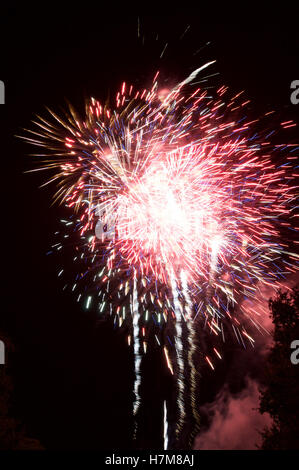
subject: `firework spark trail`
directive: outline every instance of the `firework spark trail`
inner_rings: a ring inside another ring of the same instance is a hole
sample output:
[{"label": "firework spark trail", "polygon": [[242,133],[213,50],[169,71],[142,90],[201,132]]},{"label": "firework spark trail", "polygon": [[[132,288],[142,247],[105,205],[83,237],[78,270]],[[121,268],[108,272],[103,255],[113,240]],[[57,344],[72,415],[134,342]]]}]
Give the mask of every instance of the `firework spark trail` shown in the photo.
[{"label": "firework spark trail", "polygon": [[190,439],[194,436],[196,432],[199,428],[200,422],[200,418],[198,410],[198,405],[196,401],[197,397],[197,379],[196,381],[197,370],[195,366],[194,361],[195,354],[198,349],[196,346],[196,333],[195,329],[193,325],[193,320],[187,320],[188,338],[189,347],[188,356],[188,362],[190,366],[190,399],[192,411],[193,416],[195,421],[194,430],[190,435]]},{"label": "firework spark trail", "polygon": [[200,72],[211,65],[215,63],[217,61],[210,61],[195,70],[185,79],[172,89],[170,93],[167,96],[165,100],[165,102],[166,102],[182,88],[187,84],[191,82],[198,74]]},{"label": "firework spark trail", "polygon": [[176,335],[175,337],[177,357],[177,366],[178,370],[177,374],[178,394],[178,399],[177,397],[179,411],[179,415],[178,420],[176,424],[176,433],[178,436],[185,422],[186,411],[184,403],[185,399],[184,395],[185,389],[184,382],[185,384],[185,367],[183,355],[183,340],[182,333],[183,335],[182,322],[183,322],[182,307],[178,297],[178,290],[176,282],[173,274],[171,278],[172,286],[172,292],[175,315],[175,325]]},{"label": "firework spark trail", "polygon": [[163,437],[164,447],[163,445],[164,450],[167,450],[168,448],[168,430],[167,411],[167,404],[166,400],[164,400],[163,407]]},{"label": "firework spark trail", "polygon": [[195,421],[194,434],[199,427],[200,417],[198,411],[198,406],[196,402],[197,394],[196,395],[197,388],[197,384],[196,377],[197,371],[194,362],[195,353],[198,349],[196,346],[197,344],[192,311],[193,309],[193,304],[189,292],[188,284],[186,274],[182,269],[181,274],[182,292],[186,301],[186,317],[185,319],[188,332],[188,343],[189,347],[188,352],[188,362],[190,369],[190,397],[192,412]]},{"label": "firework spark trail", "polygon": [[[140,342],[139,338],[140,332],[139,324],[140,318],[138,298],[137,283],[136,277],[134,277],[132,305],[133,327],[133,335],[134,361],[135,371],[134,390],[135,398],[133,407],[133,411],[135,418],[141,403],[141,398],[139,393],[139,389],[141,381],[140,367],[141,365]],[[135,428],[134,435],[136,438],[137,425],[135,421]]]}]

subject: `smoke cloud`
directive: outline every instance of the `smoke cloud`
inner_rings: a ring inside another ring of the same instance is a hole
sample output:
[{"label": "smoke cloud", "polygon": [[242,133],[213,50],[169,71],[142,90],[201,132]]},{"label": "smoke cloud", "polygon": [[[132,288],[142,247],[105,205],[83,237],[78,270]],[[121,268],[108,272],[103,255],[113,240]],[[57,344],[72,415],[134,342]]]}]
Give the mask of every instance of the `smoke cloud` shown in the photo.
[{"label": "smoke cloud", "polygon": [[199,450],[250,450],[257,449],[257,445],[261,443],[260,431],[266,426],[271,425],[271,418],[267,413],[261,415],[258,410],[259,404],[259,387],[258,382],[251,379],[247,379],[247,387],[234,397],[226,384],[220,392],[213,403],[205,405],[201,411],[208,414],[211,420],[209,428],[198,436],[195,441],[194,449]]}]

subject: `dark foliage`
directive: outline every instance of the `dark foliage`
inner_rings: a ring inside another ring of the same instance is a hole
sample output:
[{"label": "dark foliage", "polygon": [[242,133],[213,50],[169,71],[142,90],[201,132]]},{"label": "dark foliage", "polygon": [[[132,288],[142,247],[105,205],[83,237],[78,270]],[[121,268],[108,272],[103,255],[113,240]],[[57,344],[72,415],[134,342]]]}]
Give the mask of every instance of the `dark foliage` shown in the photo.
[{"label": "dark foliage", "polygon": [[269,305],[274,325],[274,330],[273,337],[274,343],[271,349],[268,359],[265,373],[266,377],[266,389],[261,393],[260,410],[261,413],[268,412],[273,419],[273,423],[271,427],[264,430],[262,434],[263,440],[261,448],[265,450],[276,450],[299,449],[299,364],[293,364],[291,361],[291,355],[294,351],[291,347],[291,343],[295,340],[299,340],[299,289],[295,288],[291,293],[279,292],[278,296],[274,299],[270,299]]}]

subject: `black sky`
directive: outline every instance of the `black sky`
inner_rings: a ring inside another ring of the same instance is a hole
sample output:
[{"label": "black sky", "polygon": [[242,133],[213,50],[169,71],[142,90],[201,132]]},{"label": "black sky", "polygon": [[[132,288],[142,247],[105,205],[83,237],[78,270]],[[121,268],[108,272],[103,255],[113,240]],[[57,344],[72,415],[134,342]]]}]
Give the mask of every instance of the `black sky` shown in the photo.
[{"label": "black sky", "polygon": [[[2,175],[2,227],[3,287],[0,325],[12,336],[17,348],[10,360],[16,383],[15,410],[24,419],[30,432],[39,438],[47,448],[125,448],[131,445],[128,432],[131,428],[130,408],[132,404],[132,358],[126,346],[125,334],[114,329],[110,323],[97,323],[95,314],[83,312],[71,295],[63,291],[57,276],[57,265],[45,254],[53,240],[53,233],[57,228],[56,220],[65,212],[62,208],[50,207],[51,190],[37,188],[44,180],[40,174],[23,174],[32,167],[31,148],[14,136],[30,126],[35,114],[46,115],[45,105],[56,111],[65,106],[66,100],[82,111],[85,98],[92,96],[104,101],[108,95],[113,96],[124,80],[142,86],[160,69],[163,77],[174,83],[184,78],[195,68],[212,59],[218,60],[213,70],[221,75],[212,78],[213,83],[225,84],[237,91],[245,89],[257,113],[274,108],[280,110],[283,118],[298,120],[299,107],[290,104],[290,82],[299,78],[299,41],[295,15],[277,12],[274,18],[248,8],[233,15],[201,11],[201,6],[161,11],[155,8],[142,12],[131,7],[85,6],[60,7],[47,4],[33,7],[12,5],[1,8],[0,25],[1,49],[0,78],[6,85],[6,105],[0,106]],[[152,443],[144,441],[142,445],[159,446],[161,442],[160,415],[154,408],[155,399],[169,393],[170,380],[159,362],[159,355],[155,352],[151,358],[155,367],[148,367],[151,392],[146,395],[148,406],[144,425],[149,426],[153,415]],[[231,363],[227,363],[216,379],[208,372],[201,400],[212,400],[229,373]],[[167,42],[163,60],[159,57]],[[189,25],[189,29],[183,39],[179,39]],[[140,34],[138,38],[138,16]]]}]

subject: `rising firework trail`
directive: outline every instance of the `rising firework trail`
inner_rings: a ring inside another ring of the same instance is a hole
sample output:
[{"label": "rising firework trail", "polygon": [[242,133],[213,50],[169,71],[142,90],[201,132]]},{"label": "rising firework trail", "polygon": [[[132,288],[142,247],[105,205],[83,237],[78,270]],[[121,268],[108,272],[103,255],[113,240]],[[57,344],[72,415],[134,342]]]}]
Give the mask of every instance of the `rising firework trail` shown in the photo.
[{"label": "rising firework trail", "polygon": [[[297,175],[294,165],[298,145],[273,145],[270,139],[275,132],[268,129],[274,112],[266,113],[260,120],[249,118],[245,111],[249,102],[243,98],[243,93],[231,94],[225,85],[211,93],[194,83],[194,78],[214,62],[210,62],[198,68],[185,79],[167,91],[158,83],[159,70],[149,86],[141,91],[124,82],[116,94],[115,103],[103,105],[94,98],[87,102],[85,117],[81,119],[71,106],[63,119],[51,110],[48,120],[40,117],[35,122],[37,130],[29,130],[25,140],[44,149],[38,156],[44,163],[39,168],[54,170],[54,176],[46,183],[55,182],[58,186],[54,199],[69,208],[70,218],[63,220],[62,240],[58,238],[51,251],[63,250],[65,237],[74,242],[75,249],[74,264],[74,281],[67,277],[67,284],[86,308],[97,307],[100,315],[109,314],[119,326],[126,324],[129,328],[128,343],[134,350],[135,375],[133,412],[136,417],[140,406],[141,358],[154,341],[162,347],[167,366],[177,383],[177,401],[176,436],[178,440],[186,419],[186,401],[188,394],[194,420],[199,423],[195,358],[197,339],[196,330],[200,324],[215,337],[225,335],[225,329],[231,328],[239,341],[253,345],[254,341],[249,325],[259,328],[259,320],[255,312],[245,306],[242,300],[253,298],[262,285],[280,287],[285,277],[297,269],[297,258],[290,238],[281,234],[294,230],[296,188],[294,181]],[[213,352],[204,358],[213,370],[222,355],[213,347]],[[167,435],[166,406],[164,401],[164,444],[168,445]],[[279,123],[282,130],[296,125],[292,121]],[[59,276],[65,276],[63,268],[59,267]]]},{"label": "rising firework trail", "polygon": [[[139,389],[141,381],[140,369],[141,361],[140,346],[139,333],[140,335],[139,327],[140,315],[138,302],[138,298],[137,283],[136,278],[134,278],[133,285],[132,316],[133,314],[133,334],[134,340],[135,374],[134,389],[135,399],[133,408],[133,412],[136,417],[140,405],[141,399],[139,392]],[[136,427],[133,434],[136,435]]]}]

